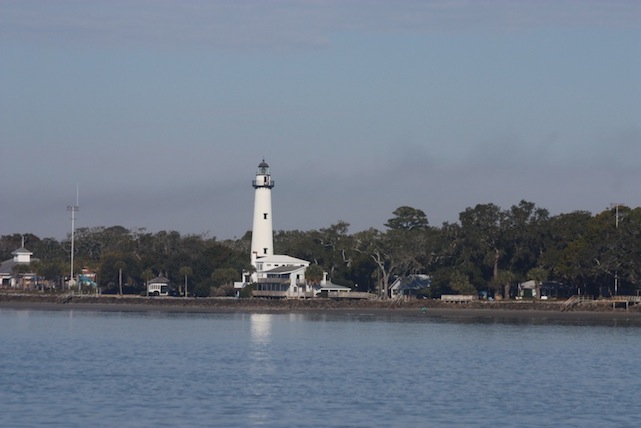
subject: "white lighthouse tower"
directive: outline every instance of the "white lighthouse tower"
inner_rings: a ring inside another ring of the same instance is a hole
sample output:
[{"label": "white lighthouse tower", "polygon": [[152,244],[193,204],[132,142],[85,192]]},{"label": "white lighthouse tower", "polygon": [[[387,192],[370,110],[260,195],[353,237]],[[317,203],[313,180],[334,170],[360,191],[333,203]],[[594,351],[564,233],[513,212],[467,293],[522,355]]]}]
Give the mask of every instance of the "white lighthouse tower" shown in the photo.
[{"label": "white lighthouse tower", "polygon": [[272,215],[271,190],[274,186],[274,182],[271,178],[269,170],[269,166],[264,160],[259,164],[255,179],[252,183],[255,191],[253,222],[251,249],[251,261],[254,266],[257,258],[273,256],[273,236]]},{"label": "white lighthouse tower", "polygon": [[302,298],[311,297],[323,291],[332,292],[350,291],[349,288],[333,285],[327,282],[326,273],[319,285],[310,284],[305,279],[305,272],[311,262],[286,255],[274,254],[272,216],[271,189],[275,186],[269,171],[269,165],[264,160],[259,164],[255,179],[251,182],[255,192],[251,249],[251,263],[254,268],[252,272],[243,270],[241,282],[234,282],[237,298],[247,285],[254,283],[255,288],[251,290],[251,295],[255,297],[278,298]]}]

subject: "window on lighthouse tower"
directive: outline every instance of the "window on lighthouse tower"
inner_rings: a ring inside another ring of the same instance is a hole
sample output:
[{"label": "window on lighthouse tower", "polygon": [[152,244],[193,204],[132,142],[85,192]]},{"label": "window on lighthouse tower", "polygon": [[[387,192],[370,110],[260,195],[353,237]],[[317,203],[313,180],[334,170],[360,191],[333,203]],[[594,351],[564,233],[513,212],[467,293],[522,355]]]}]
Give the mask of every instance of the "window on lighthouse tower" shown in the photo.
[{"label": "window on lighthouse tower", "polygon": [[264,219],[266,220],[268,216],[268,213],[263,213]]}]

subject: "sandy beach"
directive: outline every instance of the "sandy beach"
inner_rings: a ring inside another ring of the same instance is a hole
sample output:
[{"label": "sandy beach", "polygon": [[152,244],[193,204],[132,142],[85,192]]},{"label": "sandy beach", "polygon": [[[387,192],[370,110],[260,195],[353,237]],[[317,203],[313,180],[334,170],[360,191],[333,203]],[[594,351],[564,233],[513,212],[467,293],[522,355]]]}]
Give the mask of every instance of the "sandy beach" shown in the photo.
[{"label": "sandy beach", "polygon": [[427,318],[435,320],[466,322],[500,322],[542,324],[550,323],[600,325],[620,325],[641,326],[641,305],[632,306],[627,310],[623,308],[612,309],[611,305],[599,304],[583,305],[568,311],[562,311],[562,302],[475,302],[467,304],[448,304],[435,300],[416,300],[399,302],[378,300],[360,301],[341,301],[326,299],[300,300],[287,300],[192,298],[150,298],[135,296],[77,296],[62,304],[57,295],[22,295],[2,293],[0,297],[0,309],[59,311],[151,312],[184,313],[302,313],[328,317],[363,317],[387,319],[396,318]]}]

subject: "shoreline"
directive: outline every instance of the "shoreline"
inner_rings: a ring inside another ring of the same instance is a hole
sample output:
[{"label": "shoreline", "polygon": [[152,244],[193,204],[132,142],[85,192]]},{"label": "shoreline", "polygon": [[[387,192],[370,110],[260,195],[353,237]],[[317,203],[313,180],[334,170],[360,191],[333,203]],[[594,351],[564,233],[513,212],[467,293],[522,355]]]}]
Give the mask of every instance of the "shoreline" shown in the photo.
[{"label": "shoreline", "polygon": [[61,303],[58,295],[20,295],[0,293],[0,310],[69,311],[104,312],[140,312],[222,314],[306,314],[325,317],[349,317],[375,319],[424,318],[436,321],[476,322],[487,323],[500,322],[542,324],[569,324],[641,326],[641,305],[633,306],[628,309],[613,309],[603,304],[591,304],[562,312],[562,302],[475,302],[467,304],[449,304],[434,300],[419,300],[399,302],[378,300],[360,301],[337,301],[329,299],[297,300],[230,299],[202,298],[151,298],[136,296],[74,296],[69,302]]}]

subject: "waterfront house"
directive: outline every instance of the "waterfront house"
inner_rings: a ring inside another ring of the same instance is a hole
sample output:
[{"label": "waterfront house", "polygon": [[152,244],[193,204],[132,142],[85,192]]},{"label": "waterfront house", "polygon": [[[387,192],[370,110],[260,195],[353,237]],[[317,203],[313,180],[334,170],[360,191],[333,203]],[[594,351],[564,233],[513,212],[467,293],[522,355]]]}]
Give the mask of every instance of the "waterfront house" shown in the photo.
[{"label": "waterfront house", "polygon": [[297,297],[309,297],[305,279],[305,275],[306,266],[283,265],[284,266],[275,267],[269,270],[260,272],[257,281],[256,288],[253,293],[255,297],[264,297],[281,298],[286,297],[290,298]]},{"label": "waterfront house", "polygon": [[30,271],[30,264],[39,260],[31,257],[33,253],[24,247],[24,239],[22,245],[22,246],[12,252],[13,258],[3,261],[0,265],[0,286],[4,287],[15,288],[20,284],[22,288],[30,286],[32,281],[36,278],[36,274]]},{"label": "waterfront house", "polygon": [[351,288],[332,283],[331,281],[327,279],[325,274],[324,280],[318,286],[314,286],[315,296],[328,297],[344,297],[348,295],[346,294],[352,292]]},{"label": "waterfront house", "polygon": [[430,287],[431,283],[431,279],[429,275],[421,274],[414,274],[412,275],[404,276],[396,278],[390,287],[390,296],[393,298],[404,298],[417,297],[418,293],[422,290]]},{"label": "waterfront house", "polygon": [[149,296],[168,296],[170,288],[169,287],[169,283],[170,283],[169,279],[162,274],[160,274],[155,278],[151,279],[148,283],[147,288],[147,292]]}]

